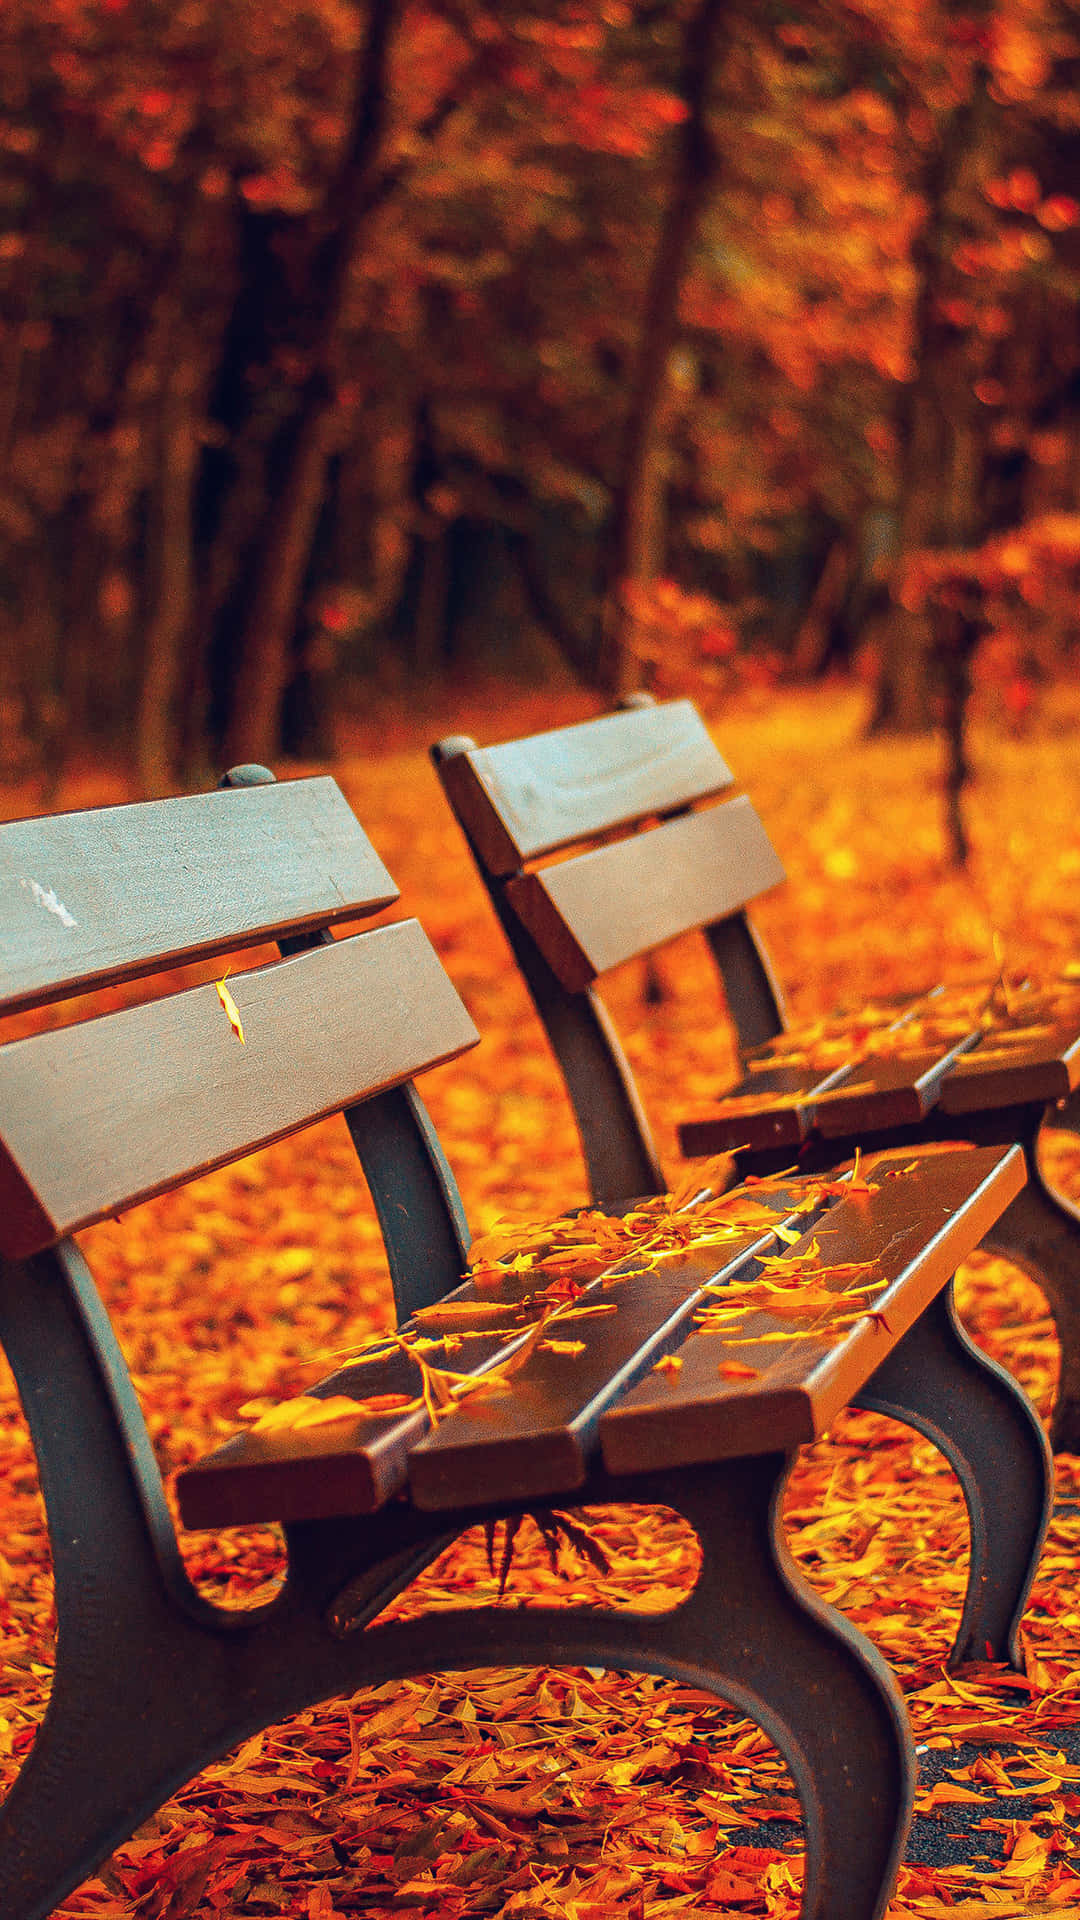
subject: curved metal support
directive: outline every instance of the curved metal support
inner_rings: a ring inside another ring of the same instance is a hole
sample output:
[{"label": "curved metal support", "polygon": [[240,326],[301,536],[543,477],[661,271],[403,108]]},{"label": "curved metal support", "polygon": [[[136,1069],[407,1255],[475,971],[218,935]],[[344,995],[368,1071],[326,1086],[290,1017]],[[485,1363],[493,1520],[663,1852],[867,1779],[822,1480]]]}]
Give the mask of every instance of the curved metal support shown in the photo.
[{"label": "curved metal support", "polygon": [[1000,1659],[1020,1671],[1019,1627],[1049,1522],[1053,1490],[1052,1459],[1037,1414],[1010,1374],[975,1347],[957,1319],[951,1283],[925,1310],[870,1379],[852,1404],[897,1418],[932,1440],[946,1456],[960,1480],[969,1517],[970,1561],[965,1604],[949,1662],[952,1668],[968,1659]]},{"label": "curved metal support", "polygon": [[[914,1760],[905,1709],[892,1673],[866,1638],[814,1594],[792,1561],[781,1533],[779,1507],[791,1460],[775,1454],[603,1484],[597,1477],[575,1497],[585,1504],[620,1498],[669,1505],[695,1526],[704,1552],[700,1579],[685,1603],[667,1615],[544,1609],[439,1612],[439,1665],[461,1669],[494,1662],[595,1664],[654,1672],[712,1692],[759,1722],[788,1763],[804,1815],[807,1857],[802,1920],[880,1920],[891,1893],[911,1818]],[[365,1636],[384,1669],[415,1672],[430,1655],[431,1621],[423,1619],[372,1627]]]},{"label": "curved metal support", "polygon": [[411,1081],[346,1109],[344,1116],[368,1184],[380,1226],[393,1288],[397,1321],[401,1325],[420,1307],[431,1305],[459,1285],[468,1268],[469,1230],[457,1185],[423,1101]]},{"label": "curved metal support", "polygon": [[[659,1501],[683,1512],[703,1540],[704,1573],[689,1600],[669,1616],[487,1607],[428,1618],[378,1625],[377,1614],[477,1514],[425,1515],[400,1502],[364,1519],[315,1522],[287,1529],[290,1570],[280,1595],[262,1610],[230,1613],[204,1602],[158,1549],[126,1430],[85,1322],[63,1284],[63,1264],[45,1261],[2,1273],[0,1327],[21,1380],[38,1377],[27,1407],[42,1466],[56,1569],[59,1624],[56,1677],[46,1721],[0,1816],[0,1909],[8,1920],[41,1920],[172,1792],[240,1739],[320,1699],[419,1671],[530,1660],[619,1665],[667,1674],[707,1688],[758,1718],[788,1760],[805,1812],[808,1848],[804,1920],[878,1920],[889,1895],[910,1816],[913,1761],[902,1702],[888,1669],[860,1634],[813,1596],[790,1561],[779,1530],[779,1502],[789,1462],[778,1456],[616,1482],[598,1474],[581,1489],[582,1502]],[[46,1344],[55,1363],[55,1389],[43,1364]]]},{"label": "curved metal support", "polygon": [[[0,1813],[0,1910],[7,1920],[42,1920],[146,1816],[205,1763],[278,1714],[264,1710],[276,1684],[272,1671],[297,1637],[323,1641],[329,1634],[291,1571],[284,1590],[266,1607],[244,1611],[218,1608],[198,1593],[184,1569],[154,1456],[120,1349],[82,1256],[70,1241],[23,1264],[0,1262],[0,1337],[15,1375],[34,1445],[46,1507],[55,1578],[57,1622],[56,1669],[49,1705],[35,1743]],[[383,1530],[375,1539],[377,1565],[370,1569],[369,1606],[384,1606],[453,1535],[429,1527],[422,1541]],[[338,1551],[351,1574],[366,1562],[344,1526],[337,1531]]]},{"label": "curved metal support", "polygon": [[741,1053],[745,1054],[783,1033],[787,1023],[782,991],[761,938],[747,915],[741,913],[705,926],[704,934],[720,977]]},{"label": "curved metal support", "polygon": [[1056,1325],[1061,1351],[1061,1369],[1049,1440],[1054,1451],[1080,1452],[1080,1213],[1067,1197],[1049,1186],[1039,1166],[1037,1154],[1030,1141],[1024,1141],[1028,1181],[985,1238],[982,1246],[1019,1266],[1044,1290]]},{"label": "curved metal support", "polygon": [[[614,1206],[667,1190],[649,1125],[620,1041],[601,999],[590,989],[571,994],[563,986],[515,914],[507,907],[498,883],[491,880],[464,827],[459,821],[498,919],[530,993],[564,1077],[571,1100],[593,1197],[599,1204]],[[457,736],[435,745],[430,754],[437,773],[456,755],[469,750],[476,744],[466,736]]]}]

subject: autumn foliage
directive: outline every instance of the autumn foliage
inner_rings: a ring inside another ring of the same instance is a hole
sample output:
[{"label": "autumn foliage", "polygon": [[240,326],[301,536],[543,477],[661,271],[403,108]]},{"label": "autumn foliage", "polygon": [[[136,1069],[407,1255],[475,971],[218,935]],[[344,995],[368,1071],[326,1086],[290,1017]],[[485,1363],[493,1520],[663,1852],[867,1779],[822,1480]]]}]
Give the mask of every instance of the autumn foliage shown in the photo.
[{"label": "autumn foliage", "polygon": [[0,754],[50,778],[89,738],[133,741],[142,788],[160,791],[209,763],[328,748],[340,709],[416,676],[505,668],[537,676],[559,662],[612,694],[641,677],[723,695],[738,676],[867,662],[877,726],[946,722],[954,734],[954,800],[966,779],[961,736],[972,676],[995,685],[1012,724],[1022,726],[1072,645],[1070,532],[1077,507],[1077,18],[1074,0],[767,5],[701,0],[644,8],[622,0],[317,0],[299,13],[277,1],[12,0],[0,21]]},{"label": "autumn foliage", "polygon": [[[802,1860],[794,1787],[761,1731],[690,1688],[597,1669],[443,1675],[382,1687],[257,1735],[203,1773],[61,1909],[65,1920],[207,1920],[217,1914],[372,1920],[389,1912],[598,1920],[695,1912],[795,1920]],[[977,1663],[951,1675],[943,1669],[964,1591],[967,1531],[957,1486],[932,1446],[867,1414],[851,1414],[801,1459],[788,1491],[785,1528],[813,1584],[870,1635],[900,1675],[921,1755],[917,1824],[889,1920],[1068,1920],[1080,1907],[1074,1832],[1080,1807],[1080,1539],[1076,1461],[1058,1459],[1058,1506],[1025,1626],[1025,1673]],[[1075,890],[1080,869],[1080,782],[1070,740],[1075,706],[1054,708],[1055,728],[1021,741],[981,720],[972,747],[984,777],[968,878],[943,868],[940,818],[927,784],[933,748],[861,740],[856,694],[744,694],[720,739],[779,843],[792,877],[759,911],[804,1033],[838,1003],[1028,968],[1051,978],[1075,957]],[[92,1231],[89,1247],[167,1468],[184,1465],[275,1403],[303,1393],[336,1357],[387,1335],[392,1309],[375,1226],[344,1126],[331,1122]],[[485,1036],[483,1045],[423,1084],[489,1263],[546,1251],[545,1283],[559,1296],[556,1234],[527,1231],[585,1193],[567,1101],[415,734],[377,743],[373,732],[339,770],[349,796],[403,890],[403,910],[420,912]],[[660,1610],[676,1605],[695,1574],[696,1541],[671,1513],[627,1510],[557,1517],[554,1525],[462,1540],[397,1603],[406,1610],[497,1598],[511,1606],[581,1599]],[[52,1639],[51,1589],[31,1452],[9,1379],[0,1406],[1,1753],[9,1776],[31,1742],[49,1691]],[[612,984],[614,1004],[676,1183],[675,1120],[728,1081],[733,1061],[702,958],[689,942],[661,957],[668,998],[646,1010],[637,969]],[[1048,1410],[1056,1360],[1046,1303],[1023,1277],[982,1255],[963,1274],[963,1312]],[[208,1590],[239,1604],[266,1597],[281,1565],[272,1529],[185,1537],[188,1564]],[[565,705],[524,715],[465,710],[441,718],[481,734],[575,717]],[[101,770],[60,796],[73,805],[122,797]],[[1076,1141],[1055,1136],[1054,1162],[1072,1194],[1080,1194]],[[585,1216],[559,1230],[597,1248],[607,1228]],[[796,1302],[808,1277],[779,1268],[770,1279]],[[537,1335],[572,1340],[567,1316]],[[7,811],[29,804],[29,794],[6,791]]]}]

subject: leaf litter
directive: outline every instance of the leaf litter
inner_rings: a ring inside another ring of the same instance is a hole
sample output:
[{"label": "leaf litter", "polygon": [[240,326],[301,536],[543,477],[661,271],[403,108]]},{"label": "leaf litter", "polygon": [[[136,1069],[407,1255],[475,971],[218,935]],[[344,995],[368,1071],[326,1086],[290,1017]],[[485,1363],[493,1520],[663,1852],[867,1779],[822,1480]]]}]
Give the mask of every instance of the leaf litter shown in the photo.
[{"label": "leaf litter", "polygon": [[[399,1682],[296,1715],[206,1769],[59,1909],[65,1920],[204,1920],[213,1915],[547,1915],[586,1920],[696,1912],[793,1918],[800,1898],[800,1830],[791,1780],[762,1732],[693,1689],[600,1670],[512,1670]],[[888,1920],[1080,1920],[1076,1831],[1080,1800],[1080,1462],[1060,1457],[1056,1511],[1025,1625],[1025,1674],[978,1662],[950,1675],[944,1664],[963,1595],[967,1532],[959,1492],[930,1444],[869,1414],[850,1412],[797,1462],[785,1499],[788,1537],[807,1578],[872,1638],[900,1675],[920,1752],[918,1821]],[[826,701],[782,696],[725,724],[725,749],[763,772],[754,792],[794,876],[759,915],[794,992],[796,1019],[983,968],[994,938],[1047,976],[1075,963],[1075,922],[1064,883],[1080,869],[1080,807],[1066,739],[995,743],[996,779],[978,792],[975,885],[941,873],[934,802],[913,747],[902,760],[856,738],[853,709],[831,691]],[[86,1236],[165,1465],[187,1463],[236,1427],[241,1404],[281,1400],[312,1352],[361,1346],[393,1318],[376,1235],[344,1129],[329,1123]],[[572,1122],[523,993],[492,938],[487,907],[435,799],[421,752],[350,764],[343,782],[412,910],[423,916],[487,1038],[475,1055],[427,1078],[425,1092],[479,1228],[512,1244],[523,1219],[554,1214],[581,1190]],[[668,1511],[622,1508],[565,1517],[595,1546],[521,1525],[506,1572],[505,1603],[676,1604],[695,1577],[696,1541]],[[0,1540],[0,1764],[11,1778],[44,1711],[51,1672],[52,1588],[29,1442],[7,1373],[0,1402],[4,1519]],[[676,1117],[731,1078],[735,1064],[699,959],[679,945],[661,963],[670,998],[639,1021],[639,975],[630,969],[611,994],[669,1165]],[[1018,1373],[1045,1414],[1052,1396],[1057,1352],[1044,1300],[1022,1275],[979,1253],[961,1276],[964,1312],[984,1345]],[[234,1604],[262,1596],[281,1559],[272,1528],[184,1541],[191,1570]],[[394,1605],[401,1614],[497,1597],[506,1542],[465,1535]],[[1080,1195],[1080,1140],[1055,1135],[1051,1155],[1061,1184]],[[854,849],[855,880],[820,884],[837,845]],[[902,943],[882,896],[905,914]]]}]

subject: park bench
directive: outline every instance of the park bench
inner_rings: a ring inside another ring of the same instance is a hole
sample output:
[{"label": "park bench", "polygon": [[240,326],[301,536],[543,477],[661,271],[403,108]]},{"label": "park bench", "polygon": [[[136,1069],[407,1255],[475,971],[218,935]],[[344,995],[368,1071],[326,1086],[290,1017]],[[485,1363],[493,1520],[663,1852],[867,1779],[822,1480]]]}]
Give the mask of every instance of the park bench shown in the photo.
[{"label": "park bench", "polygon": [[1061,1369],[1051,1432],[1053,1446],[1080,1452],[1080,1212],[1045,1180],[1036,1146],[1041,1127],[1080,1085],[1080,979],[1007,992],[1002,982],[932,991],[909,1001],[858,1007],[808,1032],[789,1031],[780,986],[747,908],[786,876],[755,809],[745,795],[722,799],[734,779],[691,701],[655,705],[646,698],[613,715],[484,749],[461,735],[433,748],[434,763],[551,1041],[573,1104],[594,1195],[614,1203],[665,1187],[648,1124],[622,1048],[593,984],[613,967],[690,930],[702,930],[715,961],[743,1062],[741,1079],[679,1127],[680,1147],[689,1156],[735,1152],[735,1178],[795,1163],[806,1170],[838,1166],[855,1152],[932,1141],[1021,1144],[1029,1176],[1025,1188],[997,1222],[986,1244],[1036,1277],[1047,1295],[1061,1344]]},{"label": "park bench", "polygon": [[[0,1816],[0,1910],[7,1920],[40,1920],[181,1784],[246,1736],[321,1699],[435,1668],[554,1662],[642,1669],[710,1690],[756,1718],[786,1755],[806,1817],[806,1920],[873,1920],[888,1900],[910,1815],[914,1762],[903,1705],[891,1673],[861,1634],[811,1593],[785,1551],[778,1500],[795,1453],[854,1398],[902,1402],[911,1375],[915,1424],[927,1371],[965,1413],[935,1436],[958,1466],[971,1520],[971,1577],[954,1653],[1009,1659],[1048,1513],[1045,1443],[1023,1396],[956,1332],[949,1276],[1021,1186],[1022,1155],[1010,1147],[885,1159],[856,1193],[839,1180],[789,1198],[787,1240],[753,1218],[721,1244],[693,1247],[648,1271],[631,1259],[620,1276],[570,1262],[583,1290],[569,1352],[540,1338],[529,1276],[495,1267],[466,1280],[468,1234],[456,1186],[412,1078],[475,1043],[473,1024],[416,920],[331,933],[393,904],[397,891],[332,779],[266,785],[240,769],[236,789],[0,826],[2,1011],[14,1015],[69,999],[79,1018],[17,1033],[0,1048],[0,1338],[16,1378],[38,1461],[56,1577],[56,1671],[47,1715]],[[403,1344],[349,1362],[304,1401],[334,1400],[326,1425],[256,1425],[178,1475],[179,1510],[189,1526],[283,1522],[288,1568],[276,1597],[245,1611],[215,1605],[188,1578],[133,1385],[75,1232],[334,1113],[343,1113],[382,1225]],[[702,1542],[702,1570],[691,1595],[671,1612],[485,1605],[380,1621],[387,1604],[466,1526],[566,1504],[639,1501],[684,1514]],[[761,1308],[735,1334],[705,1332],[698,1309],[723,1303],[778,1247],[793,1260],[827,1232],[830,1263],[821,1281],[843,1311],[794,1336],[789,1322]],[[464,1375],[507,1373],[431,1422],[416,1332],[435,1340],[448,1312],[452,1328],[479,1317],[482,1337],[465,1345]],[[225,955],[274,942],[279,955],[219,983]],[[125,982],[120,1006],[80,998]]]}]

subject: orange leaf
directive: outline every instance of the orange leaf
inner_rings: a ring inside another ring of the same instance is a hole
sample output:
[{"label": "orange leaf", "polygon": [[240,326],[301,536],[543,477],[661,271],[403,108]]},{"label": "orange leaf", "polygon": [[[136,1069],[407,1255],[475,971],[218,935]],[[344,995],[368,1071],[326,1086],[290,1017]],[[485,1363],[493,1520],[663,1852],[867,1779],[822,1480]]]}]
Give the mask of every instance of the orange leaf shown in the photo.
[{"label": "orange leaf", "polygon": [[660,1358],[652,1370],[671,1378],[676,1378],[683,1366],[683,1361],[681,1357],[675,1354],[666,1354]]}]

